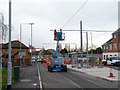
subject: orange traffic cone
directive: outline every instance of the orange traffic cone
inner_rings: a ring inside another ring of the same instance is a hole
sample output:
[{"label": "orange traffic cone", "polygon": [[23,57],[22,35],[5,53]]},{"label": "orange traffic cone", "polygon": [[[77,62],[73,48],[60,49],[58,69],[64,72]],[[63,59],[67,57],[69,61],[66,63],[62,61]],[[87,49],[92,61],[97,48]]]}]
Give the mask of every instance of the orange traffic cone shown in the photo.
[{"label": "orange traffic cone", "polygon": [[112,71],[112,66],[110,66],[110,73],[109,77],[114,77]]}]

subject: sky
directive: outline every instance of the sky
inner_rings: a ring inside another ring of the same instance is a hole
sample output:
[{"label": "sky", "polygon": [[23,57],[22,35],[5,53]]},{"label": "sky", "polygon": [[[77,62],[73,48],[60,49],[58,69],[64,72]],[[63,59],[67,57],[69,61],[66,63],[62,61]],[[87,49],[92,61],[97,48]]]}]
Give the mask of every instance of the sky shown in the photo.
[{"label": "sky", "polygon": [[[12,40],[19,40],[20,34],[20,24],[22,24],[22,42],[26,44],[27,45],[29,45],[31,39],[30,36],[31,36],[30,29],[30,25],[24,23],[29,23],[34,22],[32,36],[33,34],[33,45],[37,48],[42,48],[43,46],[46,48],[55,48],[56,44],[55,46],[56,41],[53,40],[54,35],[53,31],[49,31],[52,30],[57,29],[61,29],[63,26],[79,8],[83,5],[86,0],[12,0],[12,24],[13,28],[12,33]],[[80,28],[80,21],[84,22],[83,23],[83,30],[104,30],[102,31],[108,30],[106,31],[112,30],[113,32],[118,29],[118,1],[120,0],[88,0],[88,1],[82,9],[67,23],[63,29],[64,30],[79,30]],[[94,45],[98,47],[100,46],[110,39],[112,36],[111,37],[112,32],[97,33],[93,32],[92,35],[92,41]],[[79,49],[80,45],[80,32],[62,32],[65,33],[65,41],[61,41],[61,43],[66,43],[71,43],[71,48],[75,46],[75,43]],[[5,20],[5,22],[8,26],[8,0],[0,0],[0,12],[4,14]],[[87,34],[83,33],[83,47],[87,46],[86,45],[86,35]],[[90,47],[91,45],[91,35],[89,31],[88,33],[88,42]],[[62,45],[63,48],[65,44]]]}]

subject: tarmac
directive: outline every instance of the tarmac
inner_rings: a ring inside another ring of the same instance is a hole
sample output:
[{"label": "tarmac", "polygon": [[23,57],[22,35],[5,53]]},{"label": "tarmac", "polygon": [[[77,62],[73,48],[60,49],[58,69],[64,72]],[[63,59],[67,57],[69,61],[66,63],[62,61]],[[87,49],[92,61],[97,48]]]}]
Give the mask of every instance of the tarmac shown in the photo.
[{"label": "tarmac", "polygon": [[[104,67],[99,66],[89,67],[87,68],[86,66],[82,67],[77,68],[79,67],[72,67],[72,65],[67,65],[67,68],[72,70],[80,72],[85,73],[89,75],[94,76],[94,77],[104,79],[110,81],[120,81],[120,77],[119,74],[120,76],[120,71],[119,70],[111,69],[108,67],[106,67],[102,66]],[[110,72],[112,71],[113,75],[113,77],[108,77],[110,76]]]},{"label": "tarmac", "polygon": [[19,89],[27,89],[25,88],[33,89],[34,87],[35,90],[39,89],[40,85],[39,87],[38,73],[37,68],[37,63],[33,63],[33,65],[31,66],[24,67],[26,68],[25,73],[24,71],[22,75],[21,75],[19,80],[12,85],[12,88],[13,90],[16,89],[14,90]]}]

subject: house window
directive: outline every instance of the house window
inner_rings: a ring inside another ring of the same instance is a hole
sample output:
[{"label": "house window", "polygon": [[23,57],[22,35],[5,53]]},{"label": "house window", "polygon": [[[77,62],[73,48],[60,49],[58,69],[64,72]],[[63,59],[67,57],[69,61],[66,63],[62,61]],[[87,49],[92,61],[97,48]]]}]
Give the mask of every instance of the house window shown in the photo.
[{"label": "house window", "polygon": [[104,49],[105,51],[105,47],[104,45]]},{"label": "house window", "polygon": [[108,50],[108,46],[106,46],[106,50]]},{"label": "house window", "polygon": [[110,43],[109,48],[109,50],[112,50],[112,45]]},{"label": "house window", "polygon": [[114,38],[116,38],[116,34],[114,34]]},{"label": "house window", "polygon": [[113,49],[116,50],[117,49],[117,45],[115,44],[113,44]]}]

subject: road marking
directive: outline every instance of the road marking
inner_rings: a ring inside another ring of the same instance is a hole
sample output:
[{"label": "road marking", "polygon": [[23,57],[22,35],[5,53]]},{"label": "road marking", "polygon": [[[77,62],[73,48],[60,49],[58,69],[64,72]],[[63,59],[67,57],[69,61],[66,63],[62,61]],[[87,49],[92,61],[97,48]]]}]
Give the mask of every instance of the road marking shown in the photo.
[{"label": "road marking", "polygon": [[98,86],[103,87],[103,85],[98,84],[90,80],[84,78],[80,78],[82,79],[92,83],[98,85]]},{"label": "road marking", "polygon": [[83,88],[81,87],[77,84],[68,78],[66,78],[66,79],[79,88]]},{"label": "road marking", "polygon": [[41,90],[43,90],[42,82],[40,72],[40,70],[37,62],[38,74],[38,76],[40,87]]}]

